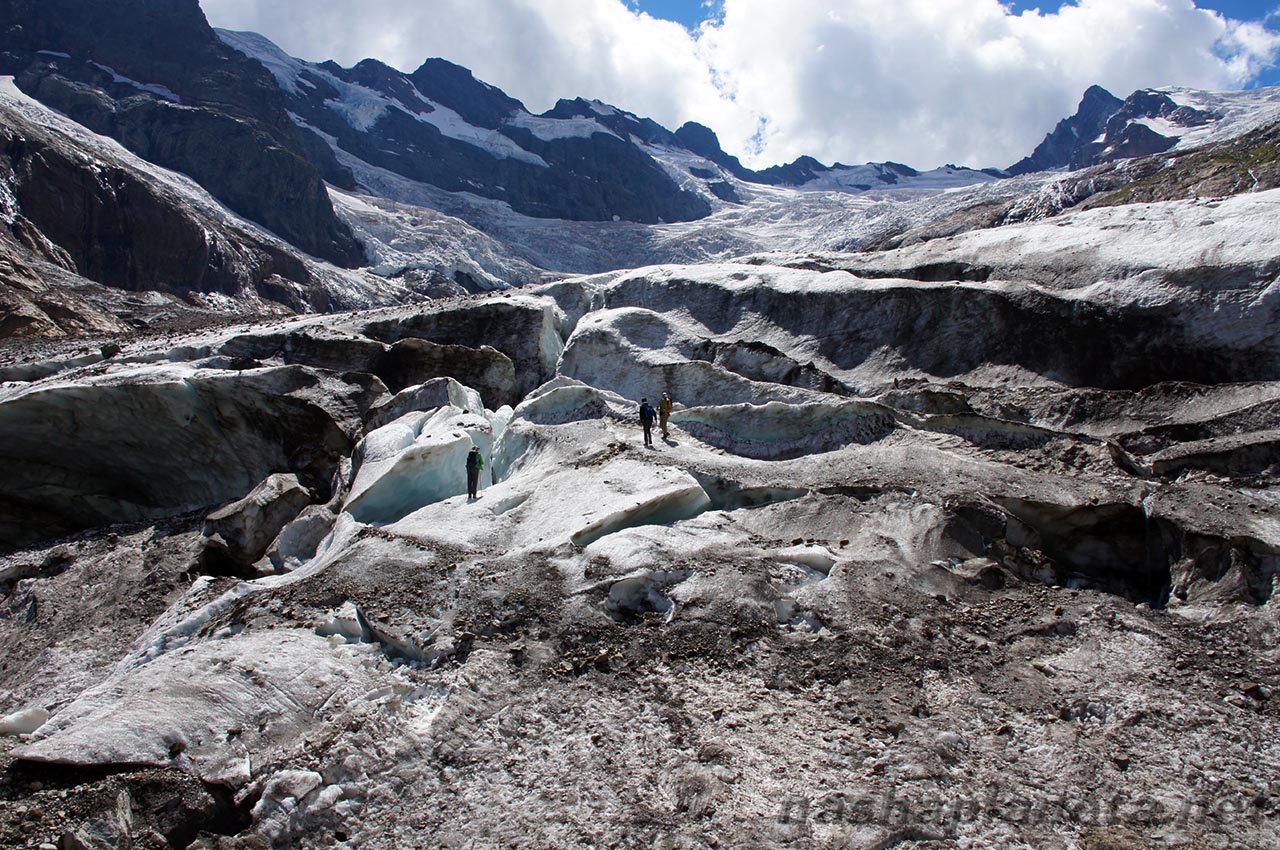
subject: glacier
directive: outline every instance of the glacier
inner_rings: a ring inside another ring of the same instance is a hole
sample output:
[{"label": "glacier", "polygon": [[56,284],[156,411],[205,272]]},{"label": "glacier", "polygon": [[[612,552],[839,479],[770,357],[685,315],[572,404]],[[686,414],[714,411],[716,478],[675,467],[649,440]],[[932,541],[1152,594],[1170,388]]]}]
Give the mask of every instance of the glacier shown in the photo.
[{"label": "glacier", "polygon": [[[26,216],[10,175],[0,174],[6,303],[47,336],[0,343],[0,846],[103,850],[413,847],[1113,848],[1272,847],[1280,834],[1280,427],[1280,173],[1266,157],[1280,110],[1278,91],[1151,90],[1194,118],[1126,117],[1172,145],[1158,155],[1012,177],[952,165],[925,172],[890,163],[819,166],[786,185],[694,152],[657,125],[599,101],[566,101],[539,117],[455,67],[444,71],[485,94],[480,105],[430,97],[378,62],[346,69],[294,59],[258,35],[220,32],[218,38],[264,65],[284,96],[317,99],[322,112],[289,116],[334,162],[324,192],[365,253],[362,267],[346,270],[304,255],[178,173],[150,164],[0,80],[0,112],[10,139],[74,161],[86,191],[110,194],[118,179],[179,211],[241,284],[203,291],[114,289],[86,278]],[[629,145],[707,215],[665,222],[537,217],[479,185],[453,192],[368,161],[338,138],[404,120],[491,166],[543,172],[557,143]],[[667,391],[674,399],[669,436],[643,446],[636,406]],[[474,445],[486,460],[477,499],[466,497],[465,456]],[[119,85],[182,110],[158,85],[119,78]]]},{"label": "glacier", "polygon": [[[68,831],[141,840],[162,828],[148,800],[184,797],[193,847],[413,845],[424,840],[500,845],[881,846],[1085,846],[1099,836],[1162,835],[1170,841],[1273,840],[1269,777],[1280,764],[1270,692],[1280,676],[1274,625],[1280,542],[1275,416],[1278,409],[1275,189],[1213,202],[1189,200],[1089,210],[871,253],[769,251],[722,263],[649,266],[428,302],[130,341],[110,360],[55,359],[9,372],[0,403],[6,433],[32,433],[28,422],[76,410],[76,453],[55,437],[8,443],[0,498],[46,524],[45,538],[7,526],[5,642],[28,656],[22,678],[0,672],[7,758],[39,784],[95,769],[132,802],[128,824],[96,808]],[[246,514],[275,540],[237,569],[206,570],[211,515],[286,469],[310,488],[291,520]],[[199,462],[205,416],[225,423],[247,404],[254,424],[224,463]],[[667,389],[677,402],[669,439],[641,446],[635,405]],[[1013,821],[991,808],[937,809],[986,788],[1037,805],[1041,820]],[[1137,820],[1153,798],[1229,807],[1219,819]],[[478,500],[465,499],[462,460],[473,443],[489,461]],[[474,358],[506,363],[507,377],[476,387],[461,378]],[[124,581],[113,594],[96,593],[74,621],[59,612],[88,588]],[[1115,808],[1091,821],[1072,807],[1084,790]],[[104,486],[105,463],[138,474],[129,493]],[[114,636],[93,655],[77,647],[110,622]],[[320,439],[290,440],[302,408]],[[900,821],[857,808],[896,799]],[[406,342],[443,360],[392,356]],[[29,486],[55,464],[61,486]],[[142,798],[137,776],[168,790]],[[130,608],[159,585],[165,601]],[[1228,773],[1250,786],[1203,784]]]}]

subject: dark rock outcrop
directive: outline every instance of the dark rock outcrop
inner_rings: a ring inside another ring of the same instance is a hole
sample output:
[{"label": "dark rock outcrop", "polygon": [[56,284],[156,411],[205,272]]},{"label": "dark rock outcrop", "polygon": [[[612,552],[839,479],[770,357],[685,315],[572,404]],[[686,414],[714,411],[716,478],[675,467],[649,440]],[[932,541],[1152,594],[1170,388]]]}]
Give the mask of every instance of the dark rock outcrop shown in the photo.
[{"label": "dark rock outcrop", "polygon": [[99,133],[113,137],[140,156],[165,167],[186,173],[235,211],[262,224],[308,253],[348,267],[361,263],[364,254],[347,227],[337,220],[318,171],[308,161],[277,87],[265,69],[222,44],[209,27],[196,0],[17,0],[0,6],[0,73],[13,74],[22,90]]},{"label": "dark rock outcrop", "polygon": [[1010,167],[1007,173],[1014,175],[1065,167],[1074,170],[1113,161],[1162,153],[1177,144],[1177,138],[1163,135],[1143,122],[1152,119],[1161,119],[1179,127],[1187,128],[1201,126],[1217,119],[1215,114],[1176,103],[1168,94],[1150,89],[1137,91],[1122,101],[1098,86],[1092,86],[1086,92],[1075,115],[1060,122],[1031,155]]},{"label": "dark rock outcrop", "polygon": [[162,171],[70,120],[24,98],[0,97],[0,256],[0,337],[48,338],[71,334],[120,334],[147,327],[179,328],[208,322],[226,314],[253,315],[319,311],[392,301],[406,290],[319,263],[292,246],[233,214],[193,183]]},{"label": "dark rock outcrop", "polygon": [[758,173],[742,165],[738,158],[723,151],[718,138],[713,130],[695,122],[687,122],[674,132],[674,138],[684,148],[720,166],[734,176],[743,180],[754,181],[758,180]]},{"label": "dark rock outcrop", "polygon": [[4,172],[22,217],[11,226],[16,235],[30,234],[29,245],[42,248],[46,258],[90,280],[121,289],[235,294],[256,287],[276,274],[303,284],[311,282],[307,265],[278,246],[251,238],[217,239],[210,231],[217,226],[125,168],[93,162],[51,139],[0,126],[0,172]]},{"label": "dark rock outcrop", "polygon": [[[544,116],[530,116],[519,101],[476,79],[469,70],[440,59],[430,59],[410,75],[369,58],[348,69],[331,62],[312,65],[290,58],[267,40],[253,34],[223,32],[226,43],[249,56],[268,57],[291,70],[276,77],[288,111],[309,126],[333,139],[334,146],[366,163],[449,192],[466,192],[504,201],[516,211],[534,217],[597,221],[619,219],[647,223],[693,220],[709,214],[711,205],[702,197],[681,188],[654,159],[630,140],[629,128],[654,141],[670,139],[671,134],[653,122],[619,114],[597,116],[599,132],[535,132],[527,125],[541,121],[554,127],[556,119],[579,118],[585,102],[565,102]],[[301,146],[325,175],[345,183],[351,175],[310,129],[298,128],[307,141]],[[609,127],[620,122],[628,124],[615,134]]]},{"label": "dark rock outcrop", "polygon": [[1099,86],[1095,85],[1087,89],[1074,115],[1060,121],[1030,155],[1009,168],[1008,173],[1016,175],[1068,166],[1075,158],[1078,150],[1091,143],[1103,132],[1109,118],[1118,111],[1124,102]]}]

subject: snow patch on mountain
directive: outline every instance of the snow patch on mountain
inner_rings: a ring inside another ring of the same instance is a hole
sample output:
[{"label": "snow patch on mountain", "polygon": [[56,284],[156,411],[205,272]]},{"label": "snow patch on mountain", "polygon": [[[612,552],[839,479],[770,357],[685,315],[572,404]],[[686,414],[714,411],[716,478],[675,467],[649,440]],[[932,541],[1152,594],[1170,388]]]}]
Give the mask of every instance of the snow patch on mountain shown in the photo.
[{"label": "snow patch on mountain", "polygon": [[331,77],[329,81],[341,94],[341,100],[328,100],[327,104],[330,109],[341,114],[354,129],[365,131],[369,130],[382,119],[391,106],[380,94],[361,86],[345,84]]},{"label": "snow patch on mountain", "polygon": [[466,281],[477,289],[499,289],[535,281],[545,274],[542,270],[516,257],[497,241],[461,220],[422,206],[413,206],[377,197],[345,192],[330,186],[329,192],[336,211],[366,247],[371,272],[382,277],[397,278],[416,270],[435,272],[453,281]]},{"label": "snow patch on mountain", "polygon": [[372,89],[347,82],[316,68],[309,68],[307,72],[320,76],[341,94],[341,100],[327,100],[329,108],[341,114],[354,129],[367,132],[393,108],[421,122],[433,126],[444,135],[481,149],[500,159],[510,158],[517,159],[542,167],[550,167],[541,157],[522,148],[512,140],[495,130],[472,125],[453,110],[429,100],[415,90],[417,96],[430,111],[412,111]]},{"label": "snow patch on mountain", "polygon": [[164,99],[177,103],[181,103],[181,98],[166,86],[152,83],[142,83],[122,75],[112,68],[96,62],[90,63],[100,70],[110,75],[115,83],[128,85],[140,91],[154,94]]},{"label": "snow patch on mountain", "polygon": [[[627,222],[586,222],[533,218],[513,211],[506,203],[467,193],[451,193],[373,166],[335,146],[338,163],[351,170],[364,193],[393,200],[400,205],[439,211],[455,226],[475,228],[512,255],[540,268],[560,272],[588,274],[660,264],[715,262],[767,251],[796,252],[846,250],[978,204],[1006,200],[1035,192],[1053,179],[1054,175],[1037,174],[980,183],[944,191],[912,189],[855,193],[768,186],[743,182],[721,175],[734,188],[743,202],[734,204],[713,200],[713,214],[697,221],[650,226]],[[706,193],[705,182],[691,176],[688,168],[711,165],[687,150],[646,145],[645,150],[684,185]]]},{"label": "snow patch on mountain", "polygon": [[233,49],[261,63],[275,78],[281,87],[292,93],[299,93],[298,85],[301,73],[308,64],[291,56],[265,37],[255,32],[216,29],[215,32],[221,41]]},{"label": "snow patch on mountain", "polygon": [[939,191],[960,188],[977,184],[992,182],[999,178],[977,170],[951,165],[947,165],[925,172],[917,172],[912,169],[897,169],[891,164],[868,163],[864,165],[854,166],[839,165],[803,184],[801,188],[834,191],[862,192],[897,189],[911,189],[927,191]]},{"label": "snow patch on mountain", "polygon": [[[454,111],[429,101],[434,111],[426,114],[414,114],[418,120],[433,125],[444,135],[480,148],[499,158],[511,158],[521,160],[545,168],[550,167],[542,157],[521,147],[514,141],[496,130],[478,127],[469,123]],[[565,136],[550,135],[541,138],[560,138]],[[554,129],[549,131],[544,128],[544,132],[555,133]],[[571,135],[583,135],[574,131]]]},{"label": "snow patch on mountain", "polygon": [[512,126],[527,129],[536,137],[544,141],[552,141],[569,138],[588,138],[594,134],[617,135],[594,119],[583,118],[565,119],[548,118],[524,113],[514,113],[508,122]]}]

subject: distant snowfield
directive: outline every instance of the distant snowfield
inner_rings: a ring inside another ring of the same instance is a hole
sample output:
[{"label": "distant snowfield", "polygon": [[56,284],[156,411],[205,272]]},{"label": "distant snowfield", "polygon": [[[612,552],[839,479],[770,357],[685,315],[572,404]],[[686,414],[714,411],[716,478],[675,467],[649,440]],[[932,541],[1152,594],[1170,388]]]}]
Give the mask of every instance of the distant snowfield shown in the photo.
[{"label": "distant snowfield", "polygon": [[592,118],[556,119],[540,117],[524,113],[516,113],[510,122],[514,126],[530,130],[536,137],[545,141],[552,141],[564,138],[587,138],[596,134],[617,135]]},{"label": "distant snowfield", "polygon": [[1162,135],[1179,138],[1176,149],[1181,150],[1230,139],[1280,120],[1280,87],[1222,92],[1208,92],[1176,87],[1157,89],[1167,95],[1176,103],[1222,116],[1219,120],[1199,127],[1182,127],[1167,121],[1160,121],[1158,126],[1148,125]]},{"label": "distant snowfield", "polygon": [[[946,262],[990,269],[995,277],[1014,269],[1042,269],[1043,277],[1032,281],[1056,288],[1104,285],[1104,289],[1081,297],[1106,299],[1105,285],[1159,270],[1163,272],[1214,266],[1233,267],[1280,262],[1280,189],[1238,195],[1219,200],[1182,200],[1068,211],[1052,219],[974,230],[900,249],[859,256],[860,264],[888,272]],[[1215,285],[1211,280],[1188,281],[1202,290]]]},{"label": "distant snowfield", "polygon": [[[475,239],[477,230],[513,256],[542,269],[569,274],[587,274],[666,263],[716,262],[762,252],[804,252],[841,250],[918,225],[983,201],[1005,199],[1027,194],[1056,179],[1059,175],[1041,174],[996,181],[976,171],[983,183],[955,186],[944,174],[930,187],[933,172],[923,173],[914,184],[863,192],[764,186],[726,178],[743,202],[734,204],[712,197],[713,214],[701,220],[661,225],[645,225],[628,222],[587,222],[534,218],[515,212],[506,203],[465,193],[450,193],[369,164],[335,146],[336,159],[353,172],[365,195],[392,200],[402,206],[438,211],[451,219],[439,230],[438,237],[458,242]],[[654,146],[644,148],[686,189],[697,185],[688,168],[711,165],[689,152]],[[342,213],[341,192],[330,190]],[[370,248],[377,255],[385,248]]]}]

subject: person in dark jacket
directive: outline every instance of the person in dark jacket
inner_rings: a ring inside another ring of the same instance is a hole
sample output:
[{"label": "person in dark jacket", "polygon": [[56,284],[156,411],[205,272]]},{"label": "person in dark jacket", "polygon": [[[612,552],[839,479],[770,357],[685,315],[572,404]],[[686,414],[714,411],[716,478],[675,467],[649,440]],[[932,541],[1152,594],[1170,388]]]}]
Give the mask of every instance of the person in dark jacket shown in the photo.
[{"label": "person in dark jacket", "polygon": [[468,496],[471,500],[477,498],[477,492],[480,473],[484,466],[484,462],[482,456],[478,447],[473,446],[466,458],[466,465],[468,488]]},{"label": "person in dark jacket", "polygon": [[647,398],[643,398],[639,410],[639,416],[644,435],[644,445],[650,447],[653,445],[652,440],[652,428],[657,415],[653,406],[649,403]]}]

